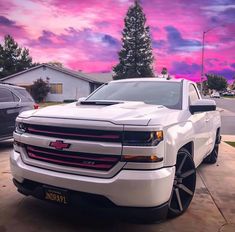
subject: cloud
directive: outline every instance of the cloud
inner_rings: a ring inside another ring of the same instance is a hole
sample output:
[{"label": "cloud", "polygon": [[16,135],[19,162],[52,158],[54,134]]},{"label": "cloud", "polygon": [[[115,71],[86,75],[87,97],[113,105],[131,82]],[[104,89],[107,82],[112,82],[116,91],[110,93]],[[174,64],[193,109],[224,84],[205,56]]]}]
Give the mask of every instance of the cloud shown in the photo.
[{"label": "cloud", "polygon": [[228,35],[224,35],[226,36],[221,36],[220,41],[223,43],[227,43],[234,42],[234,38],[232,37],[228,37]]},{"label": "cloud", "polygon": [[67,60],[69,61],[65,64],[67,65],[71,68],[75,70],[81,70],[84,72],[109,72],[113,69],[112,68],[116,63],[116,61],[102,61],[96,60],[95,62],[91,60],[92,61],[84,61],[77,59],[78,60],[72,59],[71,60]]},{"label": "cloud", "polygon": [[53,46],[53,37],[55,37],[57,36],[53,33],[49,31],[43,30],[42,34],[38,39],[39,44],[43,45],[43,46],[47,45],[49,46]]},{"label": "cloud", "polygon": [[235,16],[234,18],[235,14],[235,4],[233,8],[228,8],[224,11],[222,12],[220,16],[222,21],[222,22],[227,23],[234,23],[235,21]]},{"label": "cloud", "polygon": [[211,5],[210,5],[202,7],[201,8],[205,10],[217,13],[219,12],[223,12],[230,9],[235,9],[235,4],[213,4]]},{"label": "cloud", "polygon": [[231,67],[235,69],[235,63],[233,63],[229,65],[231,66]]},{"label": "cloud", "polygon": [[0,26],[4,27],[8,27],[9,29],[9,27],[17,29],[17,28],[20,29],[23,27],[18,25],[17,26],[16,21],[11,20],[4,16],[1,16],[0,14]]},{"label": "cloud", "polygon": [[226,69],[218,70],[209,70],[207,73],[213,74],[220,75],[230,80],[232,80],[233,76],[234,78],[235,72],[235,71],[231,69],[227,68]]},{"label": "cloud", "polygon": [[181,62],[174,61],[176,62],[173,62],[172,67],[170,69],[170,73],[174,74],[172,75],[176,74],[181,75],[179,74],[186,75],[194,75],[200,72],[201,65],[200,67],[200,65],[195,63],[189,64],[183,61]]},{"label": "cloud", "polygon": [[0,15],[0,36],[4,36],[8,34],[12,35],[14,37],[22,37],[26,35],[27,34],[25,30],[24,26],[17,24],[17,22],[8,18],[4,16]]},{"label": "cloud", "polygon": [[106,43],[111,46],[119,46],[120,42],[118,40],[111,36],[107,34],[105,34],[102,36],[102,40],[105,44]]},{"label": "cloud", "polygon": [[166,41],[162,40],[153,40],[152,42],[153,48],[162,48],[166,46]]},{"label": "cloud", "polygon": [[70,47],[74,47],[74,45],[78,45],[81,44],[89,46],[92,44],[94,45],[97,44],[104,45],[108,45],[112,47],[119,47],[120,43],[119,40],[108,34],[105,34],[98,32],[93,31],[92,29],[86,28],[82,30],[78,30],[72,27],[68,28],[66,28],[63,33],[57,34],[51,31],[45,30],[43,30],[41,35],[36,40],[32,40],[30,44],[30,45],[35,46],[49,46],[56,47],[61,46],[65,44]]},{"label": "cloud", "polygon": [[188,52],[195,51],[199,49],[201,49],[201,42],[197,40],[193,39],[184,39],[181,34],[175,27],[171,26],[166,26],[165,29],[167,33],[168,47],[169,52]]},{"label": "cloud", "polygon": [[[30,40],[28,43],[29,46],[38,49],[47,49],[48,51],[57,50],[66,50],[63,60],[73,66],[78,61],[75,61],[79,58],[81,62],[91,63],[86,61],[99,62],[104,61],[111,62],[117,60],[117,54],[121,44],[119,40],[111,36],[111,35],[93,31],[93,30],[87,28],[82,30],[78,30],[72,27],[65,29],[63,33],[59,34],[47,30],[43,30],[41,35],[35,40]],[[74,63],[71,59],[74,59]]]},{"label": "cloud", "polygon": [[110,24],[108,21],[107,21],[99,21],[94,24],[99,28],[106,28],[111,25]]},{"label": "cloud", "polygon": [[235,2],[232,3],[234,4],[222,5],[217,5],[205,7],[204,8],[205,11],[210,17],[211,22],[216,25],[220,25],[230,23],[234,23],[235,21],[235,16],[234,18],[235,12]]},{"label": "cloud", "polygon": [[210,68],[215,66],[219,66],[218,65],[220,62],[220,60],[216,58],[206,58],[204,61],[204,65],[207,67],[211,67]]},{"label": "cloud", "polygon": [[6,26],[15,26],[15,21],[11,20],[10,20],[7,18],[3,16],[0,16],[0,24]]},{"label": "cloud", "polygon": [[1,14],[9,12],[15,7],[14,3],[11,1],[0,1],[0,10]]}]

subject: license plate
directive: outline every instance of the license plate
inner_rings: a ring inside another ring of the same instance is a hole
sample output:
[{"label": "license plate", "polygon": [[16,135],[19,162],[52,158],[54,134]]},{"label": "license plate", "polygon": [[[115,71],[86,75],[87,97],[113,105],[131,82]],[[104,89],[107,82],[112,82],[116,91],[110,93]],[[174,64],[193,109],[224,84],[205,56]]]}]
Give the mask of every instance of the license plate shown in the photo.
[{"label": "license plate", "polygon": [[65,205],[69,203],[68,195],[68,191],[60,189],[50,187],[46,186],[43,186],[45,195],[44,196],[45,200],[46,200],[58,203],[63,204]]}]

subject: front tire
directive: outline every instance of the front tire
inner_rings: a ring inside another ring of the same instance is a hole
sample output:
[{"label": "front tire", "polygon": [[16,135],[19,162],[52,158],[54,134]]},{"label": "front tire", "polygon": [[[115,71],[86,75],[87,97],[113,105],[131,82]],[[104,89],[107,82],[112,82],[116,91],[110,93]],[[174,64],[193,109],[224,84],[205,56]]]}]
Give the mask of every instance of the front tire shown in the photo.
[{"label": "front tire", "polygon": [[171,218],[178,216],[184,213],[189,206],[193,197],[195,191],[196,181],[196,171],[194,162],[190,153],[186,149],[182,148],[181,148],[177,154],[176,169],[174,182],[170,200],[169,199],[168,213],[168,217]]}]

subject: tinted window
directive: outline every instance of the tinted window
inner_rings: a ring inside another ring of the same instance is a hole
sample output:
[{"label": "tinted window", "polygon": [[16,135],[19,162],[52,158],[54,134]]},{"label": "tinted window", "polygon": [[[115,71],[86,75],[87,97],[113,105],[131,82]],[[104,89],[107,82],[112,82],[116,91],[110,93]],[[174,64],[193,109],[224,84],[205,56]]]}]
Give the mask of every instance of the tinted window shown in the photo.
[{"label": "tinted window", "polygon": [[8,89],[0,88],[0,102],[14,102],[13,94]]},{"label": "tinted window", "polygon": [[22,89],[15,89],[19,94],[21,99],[23,100],[21,101],[28,102],[33,102],[33,100],[31,96],[27,91],[28,90]]},{"label": "tinted window", "polygon": [[13,93],[13,98],[15,102],[19,102],[21,100],[14,94]]},{"label": "tinted window", "polygon": [[189,87],[189,102],[190,104],[195,102],[196,101],[200,99],[196,90],[195,86],[192,84],[190,84]]},{"label": "tinted window", "polygon": [[155,81],[157,82],[149,81],[138,81],[136,82],[114,82],[104,86],[88,98],[88,100],[109,100],[132,101],[142,101],[148,104],[163,105],[169,108],[181,109],[182,95],[181,86],[181,82],[163,82]]}]

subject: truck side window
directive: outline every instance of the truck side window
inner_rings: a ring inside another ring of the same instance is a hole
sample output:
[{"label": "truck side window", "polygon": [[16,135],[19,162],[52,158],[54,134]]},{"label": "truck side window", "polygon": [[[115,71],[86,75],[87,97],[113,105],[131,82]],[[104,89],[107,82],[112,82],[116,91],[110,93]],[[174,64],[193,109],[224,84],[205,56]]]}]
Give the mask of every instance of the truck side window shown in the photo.
[{"label": "truck side window", "polygon": [[195,86],[192,84],[190,84],[189,87],[189,104],[193,103],[198,100],[200,99],[196,90]]}]

